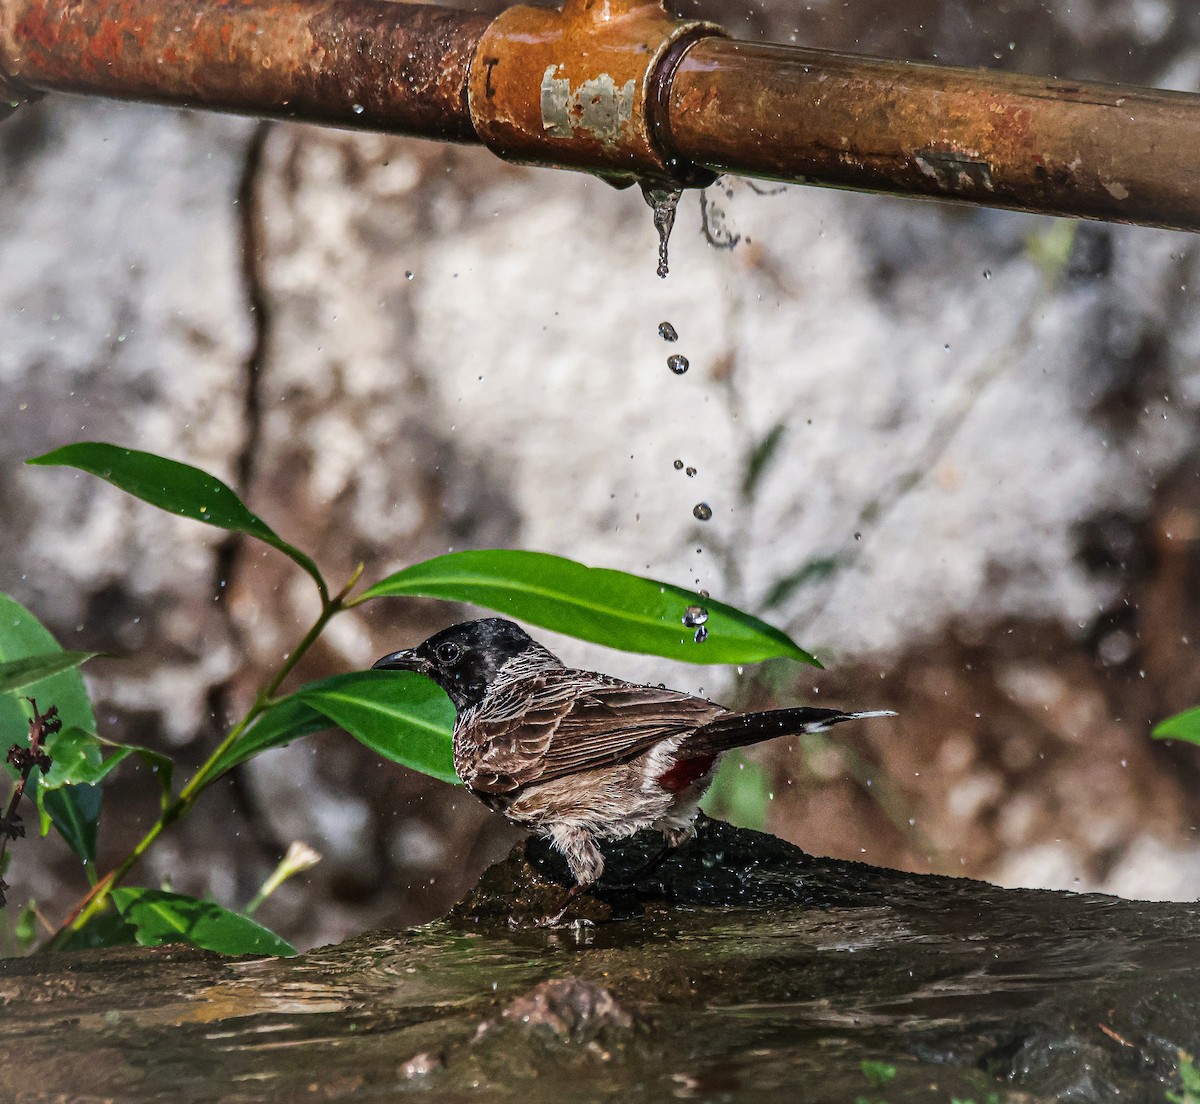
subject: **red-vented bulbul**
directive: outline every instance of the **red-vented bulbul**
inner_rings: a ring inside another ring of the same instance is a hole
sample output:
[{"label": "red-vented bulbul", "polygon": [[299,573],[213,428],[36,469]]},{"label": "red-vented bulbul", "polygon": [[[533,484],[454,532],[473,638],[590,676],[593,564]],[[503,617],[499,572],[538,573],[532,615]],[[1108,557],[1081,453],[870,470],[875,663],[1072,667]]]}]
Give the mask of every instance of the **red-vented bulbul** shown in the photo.
[{"label": "red-vented bulbul", "polygon": [[894,715],[887,711],[851,712],[805,707],[739,714],[699,697],[567,667],[510,620],[491,618],[457,624],[431,637],[416,648],[395,652],[375,662],[374,668],[415,671],[435,680],[457,708],[452,747],[455,771],[468,789],[491,808],[545,837],[562,853],[576,881],[554,923],[574,895],[600,878],[605,864],[596,840],[625,838],[648,826],[662,831],[670,848],[690,839],[699,802],[712,780],[722,752],[781,736],[820,731],[847,720]]}]

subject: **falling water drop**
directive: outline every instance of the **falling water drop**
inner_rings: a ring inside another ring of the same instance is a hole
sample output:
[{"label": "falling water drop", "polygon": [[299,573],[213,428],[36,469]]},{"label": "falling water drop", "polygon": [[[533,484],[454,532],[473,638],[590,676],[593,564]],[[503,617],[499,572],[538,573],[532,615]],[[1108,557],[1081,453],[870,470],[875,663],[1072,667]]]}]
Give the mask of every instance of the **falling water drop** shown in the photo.
[{"label": "falling water drop", "polygon": [[668,367],[674,374],[679,375],[685,374],[688,370],[690,366],[689,360],[684,356],[680,354],[673,354],[668,358],[667,363]]},{"label": "falling water drop", "polygon": [[709,615],[708,611],[703,606],[688,606],[682,617],[682,624],[687,627],[694,628],[703,625],[708,619]]},{"label": "falling water drop", "polygon": [[712,507],[707,502],[701,502],[696,505],[693,510],[693,514],[695,518],[701,521],[707,521],[711,519],[713,515]]},{"label": "falling water drop", "polygon": [[686,468],[685,474],[689,477],[694,477],[697,473],[697,469],[690,466]]},{"label": "falling water drop", "polygon": [[673,463],[674,470],[683,470],[684,466],[684,462],[680,459],[676,459]]},{"label": "falling water drop", "polygon": [[665,279],[669,272],[668,255],[668,244],[674,221],[679,200],[682,195],[682,190],[663,187],[643,181],[640,186],[646,203],[652,208],[654,225],[659,237],[657,276]]},{"label": "falling water drop", "polygon": [[668,342],[674,342],[678,340],[678,334],[674,326],[670,322],[664,321],[659,323],[658,328],[658,333],[661,338]]},{"label": "falling water drop", "polygon": [[361,114],[365,111],[363,105],[356,103],[352,104],[352,109],[355,114]]},{"label": "falling water drop", "polygon": [[696,630],[694,636],[694,641],[699,644],[707,640],[709,634],[707,628],[701,624]]}]

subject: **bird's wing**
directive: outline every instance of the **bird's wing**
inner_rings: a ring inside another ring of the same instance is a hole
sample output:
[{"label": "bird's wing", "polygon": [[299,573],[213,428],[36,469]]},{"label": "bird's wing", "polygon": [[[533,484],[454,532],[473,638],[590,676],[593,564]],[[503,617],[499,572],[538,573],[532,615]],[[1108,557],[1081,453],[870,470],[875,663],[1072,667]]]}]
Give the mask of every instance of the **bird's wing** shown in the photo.
[{"label": "bird's wing", "polygon": [[464,736],[477,750],[462,779],[474,790],[498,794],[509,792],[527,784],[623,762],[636,757],[665,738],[686,734],[726,713],[721,706],[681,692],[629,683],[606,676],[564,669],[522,679],[508,687],[496,687],[485,705],[469,720]]}]

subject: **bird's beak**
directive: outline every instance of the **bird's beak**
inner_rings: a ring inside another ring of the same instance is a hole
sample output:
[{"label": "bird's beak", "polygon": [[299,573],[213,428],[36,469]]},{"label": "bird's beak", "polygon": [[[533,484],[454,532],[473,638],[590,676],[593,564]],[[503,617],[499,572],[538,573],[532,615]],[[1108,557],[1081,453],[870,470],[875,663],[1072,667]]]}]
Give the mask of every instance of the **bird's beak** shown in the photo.
[{"label": "bird's beak", "polygon": [[378,660],[372,665],[372,669],[412,671],[423,674],[428,674],[430,667],[429,662],[420,656],[412,648],[392,653]]}]

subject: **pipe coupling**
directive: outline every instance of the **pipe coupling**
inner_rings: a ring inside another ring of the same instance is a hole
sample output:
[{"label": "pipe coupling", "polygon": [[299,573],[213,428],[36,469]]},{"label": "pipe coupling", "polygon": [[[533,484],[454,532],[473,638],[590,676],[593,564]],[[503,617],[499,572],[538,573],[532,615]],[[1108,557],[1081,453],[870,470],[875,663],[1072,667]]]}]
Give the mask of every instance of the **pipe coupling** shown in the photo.
[{"label": "pipe coupling", "polygon": [[567,0],[561,10],[521,5],[504,10],[489,25],[473,57],[469,82],[469,104],[474,128],[486,147],[509,161],[588,171],[620,186],[640,180],[685,187],[710,183],[715,175],[674,156],[664,143],[666,98],[672,73],[685,52],[698,39],[727,33],[712,23],[673,19],[661,4],[646,0]]}]

